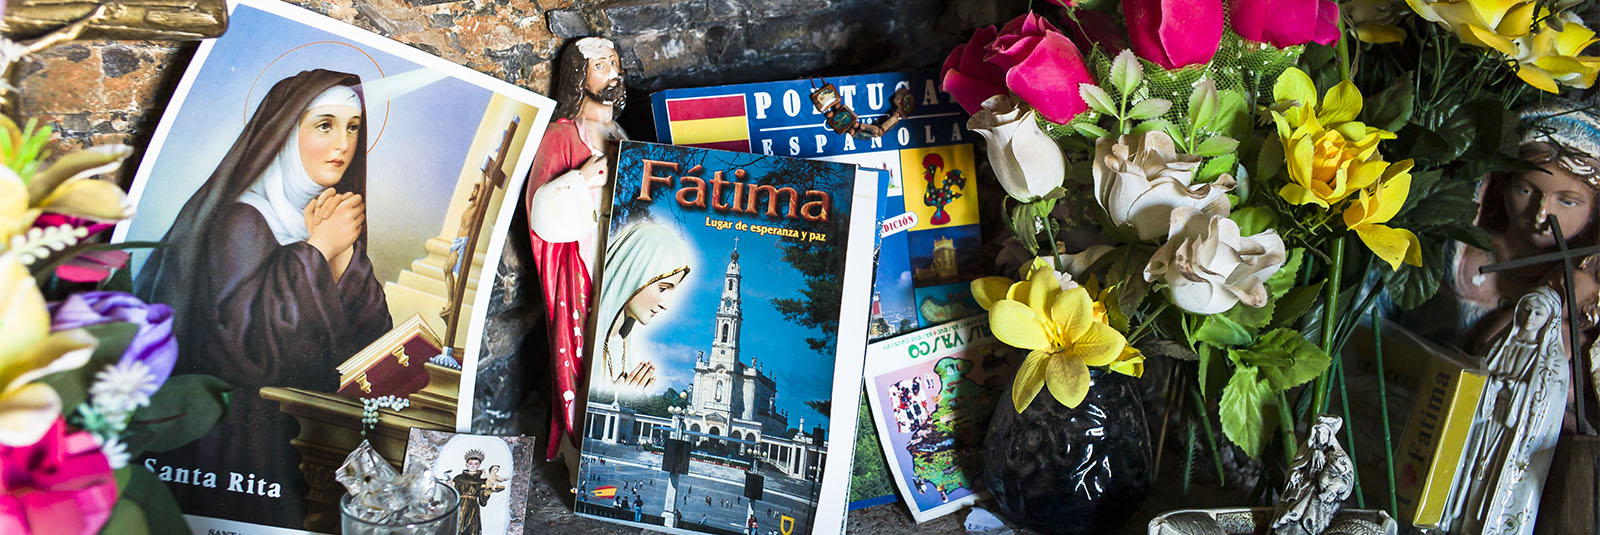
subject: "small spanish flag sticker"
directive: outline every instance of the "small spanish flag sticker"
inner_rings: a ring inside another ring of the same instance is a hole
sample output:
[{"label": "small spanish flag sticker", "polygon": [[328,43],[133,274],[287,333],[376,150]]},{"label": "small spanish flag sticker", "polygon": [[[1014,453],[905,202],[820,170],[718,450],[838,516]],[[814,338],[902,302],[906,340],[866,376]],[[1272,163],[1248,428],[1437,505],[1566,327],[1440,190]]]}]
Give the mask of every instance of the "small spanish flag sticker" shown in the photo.
[{"label": "small spanish flag sticker", "polygon": [[598,487],[592,491],[592,496],[599,498],[610,498],[616,495],[616,486],[601,486],[603,487]]}]

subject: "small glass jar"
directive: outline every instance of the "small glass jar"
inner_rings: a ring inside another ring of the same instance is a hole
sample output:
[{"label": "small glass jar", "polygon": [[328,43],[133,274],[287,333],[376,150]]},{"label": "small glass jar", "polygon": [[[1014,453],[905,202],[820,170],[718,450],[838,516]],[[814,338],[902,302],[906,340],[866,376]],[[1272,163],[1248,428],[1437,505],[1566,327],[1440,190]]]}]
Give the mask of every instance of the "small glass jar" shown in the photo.
[{"label": "small glass jar", "polygon": [[441,514],[435,517],[414,522],[394,523],[382,523],[363,520],[351,511],[352,495],[346,493],[340,498],[341,528],[342,535],[458,535],[458,527],[460,500],[460,494],[450,485],[440,482],[434,492],[449,505]]}]

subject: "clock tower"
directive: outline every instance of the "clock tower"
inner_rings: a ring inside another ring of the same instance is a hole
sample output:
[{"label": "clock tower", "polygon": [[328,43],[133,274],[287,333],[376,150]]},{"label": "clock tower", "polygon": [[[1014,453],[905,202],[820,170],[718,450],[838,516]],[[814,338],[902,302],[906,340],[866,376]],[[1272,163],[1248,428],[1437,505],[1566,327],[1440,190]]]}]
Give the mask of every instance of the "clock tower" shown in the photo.
[{"label": "clock tower", "polygon": [[710,363],[712,367],[721,366],[730,371],[737,371],[739,360],[739,343],[742,320],[741,299],[741,277],[736,237],[730,261],[726,269],[711,347]]}]

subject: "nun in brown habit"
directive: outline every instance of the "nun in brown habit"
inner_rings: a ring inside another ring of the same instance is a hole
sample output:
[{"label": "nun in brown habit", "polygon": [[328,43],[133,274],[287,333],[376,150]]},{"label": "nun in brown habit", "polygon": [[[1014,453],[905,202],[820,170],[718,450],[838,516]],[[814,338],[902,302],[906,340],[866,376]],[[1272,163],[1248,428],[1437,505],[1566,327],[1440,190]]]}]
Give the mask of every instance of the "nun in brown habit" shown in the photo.
[{"label": "nun in brown habit", "polygon": [[[216,375],[235,387],[229,413],[210,434],[183,448],[154,456],[159,464],[217,473],[216,488],[171,483],[186,513],[290,527],[302,525],[306,487],[291,440],[299,431],[295,421],[259,396],[261,387],[278,386],[331,392],[337,389],[337,365],[392,328],[382,288],[367,255],[365,216],[367,130],[359,76],[319,69],[307,71],[275,83],[211,176],[190,198],[135,280],[135,292],[143,299],[170,304],[176,312],[180,372]],[[280,496],[271,496],[271,485],[279,485]],[[235,487],[235,474],[244,479],[242,487]]]}]

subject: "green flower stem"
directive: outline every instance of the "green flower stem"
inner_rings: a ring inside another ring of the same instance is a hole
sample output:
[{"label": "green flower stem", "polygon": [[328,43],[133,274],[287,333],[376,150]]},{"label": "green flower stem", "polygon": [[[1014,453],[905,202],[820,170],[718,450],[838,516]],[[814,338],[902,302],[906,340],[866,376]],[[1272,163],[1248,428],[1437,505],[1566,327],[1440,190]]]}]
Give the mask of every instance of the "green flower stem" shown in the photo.
[{"label": "green flower stem", "polygon": [[1284,448],[1285,466],[1292,466],[1298,443],[1296,436],[1294,422],[1285,392],[1280,391],[1276,393],[1280,419],[1280,426],[1284,442]]},{"label": "green flower stem", "polygon": [[1209,418],[1209,411],[1196,383],[1190,385],[1191,400],[1195,405],[1195,412],[1203,427],[1207,443],[1210,447],[1212,455],[1214,467],[1217,472],[1219,485],[1223,485],[1226,480],[1220,457],[1220,449],[1217,444]]},{"label": "green flower stem", "polygon": [[[1344,243],[1345,237],[1341,235],[1332,240],[1329,253],[1329,261],[1322,322],[1322,332],[1321,347],[1335,363],[1333,350],[1336,328],[1336,318],[1338,310],[1338,300],[1340,292],[1344,254]],[[1326,411],[1327,404],[1326,393],[1332,366],[1316,378],[1312,410],[1312,414],[1319,414]]]},{"label": "green flower stem", "polygon": [[1170,300],[1160,300],[1160,303],[1154,311],[1146,316],[1146,320],[1129,335],[1127,339],[1129,344],[1131,345],[1138,341],[1147,330],[1155,325],[1160,315],[1166,311],[1170,305]]},{"label": "green flower stem", "polygon": [[1342,17],[1337,17],[1336,23],[1336,27],[1339,33],[1339,37],[1335,48],[1338,59],[1338,63],[1342,80],[1351,80],[1351,65],[1348,38],[1348,33]]},{"label": "green flower stem", "polygon": [[1054,207],[1054,202],[1036,201],[1032,205],[1036,216],[1035,223],[1037,225],[1042,224],[1045,228],[1047,239],[1047,250],[1054,266],[1054,270],[1058,272],[1064,271],[1064,267],[1061,262],[1054,238],[1055,232],[1055,227],[1049,219],[1049,213]]},{"label": "green flower stem", "polygon": [[1383,431],[1385,460],[1389,499],[1389,512],[1392,517],[1397,518],[1398,505],[1394,461],[1386,392],[1386,379],[1381,340],[1381,319],[1375,309],[1371,312],[1374,353],[1378,375],[1378,384],[1381,422]]},{"label": "green flower stem", "polygon": [[[1356,448],[1353,431],[1354,424],[1351,418],[1351,413],[1348,396],[1346,376],[1342,365],[1337,368],[1336,377],[1339,384],[1340,394],[1344,418],[1344,427],[1347,452],[1351,459],[1357,458]],[[1359,468],[1352,471],[1354,491],[1358,507],[1366,508],[1363,492],[1360,481]]]}]

